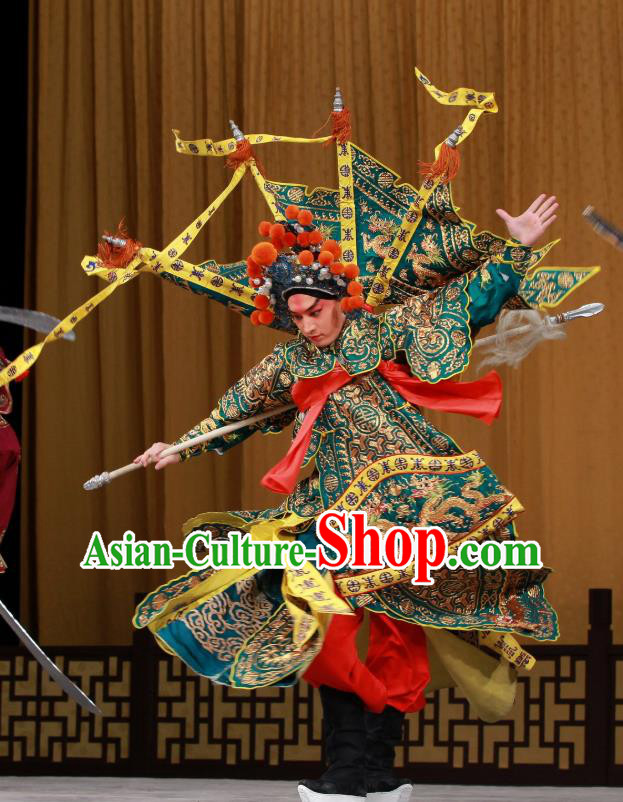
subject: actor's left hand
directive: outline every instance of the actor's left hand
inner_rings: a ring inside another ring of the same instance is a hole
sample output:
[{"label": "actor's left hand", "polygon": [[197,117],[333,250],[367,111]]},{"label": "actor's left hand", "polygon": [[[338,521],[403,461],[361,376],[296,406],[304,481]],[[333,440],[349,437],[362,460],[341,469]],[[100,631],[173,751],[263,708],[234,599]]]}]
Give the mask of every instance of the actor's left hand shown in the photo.
[{"label": "actor's left hand", "polygon": [[555,195],[548,197],[542,193],[524,213],[516,217],[512,217],[509,213],[502,209],[496,209],[497,213],[504,221],[511,236],[526,246],[532,246],[542,236],[545,231],[556,219],[555,211],[559,208]]}]

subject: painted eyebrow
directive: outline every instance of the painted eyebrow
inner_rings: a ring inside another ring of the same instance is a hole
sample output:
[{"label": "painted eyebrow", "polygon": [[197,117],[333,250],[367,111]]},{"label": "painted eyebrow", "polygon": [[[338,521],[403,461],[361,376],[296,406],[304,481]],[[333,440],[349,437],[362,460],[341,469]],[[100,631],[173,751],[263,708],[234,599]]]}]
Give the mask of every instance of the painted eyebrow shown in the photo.
[{"label": "painted eyebrow", "polygon": [[[315,300],[315,301],[311,306],[304,310],[302,314],[308,314],[309,313],[315,310],[317,306],[321,299],[319,298]],[[300,316],[301,314],[300,312],[291,312],[292,315]]]}]

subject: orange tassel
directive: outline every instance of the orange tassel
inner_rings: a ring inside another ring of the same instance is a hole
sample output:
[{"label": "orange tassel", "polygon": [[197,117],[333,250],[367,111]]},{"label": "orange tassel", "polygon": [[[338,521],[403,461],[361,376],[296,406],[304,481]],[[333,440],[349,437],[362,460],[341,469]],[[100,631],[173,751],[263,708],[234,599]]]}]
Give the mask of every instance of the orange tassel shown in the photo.
[{"label": "orange tassel", "polygon": [[441,146],[439,155],[435,162],[431,163],[419,162],[420,170],[421,174],[434,180],[439,179],[441,184],[446,184],[453,180],[459,172],[460,164],[460,155],[457,149],[449,146],[444,142]]},{"label": "orange tassel", "polygon": [[335,142],[344,143],[350,139],[352,135],[352,129],[350,116],[350,112],[348,108],[345,108],[341,111],[331,113],[332,121],[332,138]]},{"label": "orange tassel", "polygon": [[226,160],[226,166],[231,169],[236,170],[240,165],[252,160],[254,161],[259,171],[263,176],[265,175],[264,168],[260,161],[256,158],[248,139],[245,138],[237,142],[235,151],[228,156]]},{"label": "orange tassel", "polygon": [[319,133],[326,127],[329,122],[331,118],[331,112],[323,124],[311,134],[311,138],[316,138]]},{"label": "orange tassel", "polygon": [[331,119],[332,123],[332,128],[331,139],[324,143],[322,147],[325,147],[333,141],[343,143],[349,140],[352,135],[352,129],[349,109],[345,108],[341,111],[337,112],[332,112],[323,125],[312,134],[312,138],[315,138]]},{"label": "orange tassel", "polygon": [[142,247],[141,243],[130,238],[125,227],[125,221],[123,218],[118,225],[117,231],[113,236],[109,232],[105,232],[105,236],[112,236],[125,240],[125,246],[118,247],[108,242],[102,240],[98,246],[98,257],[103,264],[107,267],[115,269],[125,268],[132,260],[136,254]]}]

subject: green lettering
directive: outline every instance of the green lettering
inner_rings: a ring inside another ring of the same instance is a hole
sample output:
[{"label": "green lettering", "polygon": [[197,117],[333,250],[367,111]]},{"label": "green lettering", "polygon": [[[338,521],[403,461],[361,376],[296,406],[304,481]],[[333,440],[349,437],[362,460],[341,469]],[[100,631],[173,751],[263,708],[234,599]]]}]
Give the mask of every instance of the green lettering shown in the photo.
[{"label": "green lettering", "polygon": [[305,546],[303,542],[297,540],[291,544],[288,556],[290,564],[293,568],[299,568],[305,563]]},{"label": "green lettering", "polygon": [[135,535],[131,530],[127,530],[124,534],[125,557],[125,561],[124,568],[134,568],[134,541]]},{"label": "green lettering", "polygon": [[150,544],[144,541],[140,541],[135,548],[136,567],[144,567],[149,568],[151,563],[150,556]]},{"label": "green lettering", "polygon": [[[110,568],[107,556],[107,552],[99,531],[94,531],[89,543],[86,553],[80,566],[85,569],[100,568]],[[98,564],[91,564],[94,559]]]},{"label": "green lettering", "polygon": [[212,566],[215,568],[220,568],[228,565],[229,542],[220,540],[222,541],[212,541]]},{"label": "green lettering", "polygon": [[[183,545],[184,557],[187,564],[192,568],[201,568],[207,566],[210,560],[210,546],[211,532],[205,532],[201,530],[195,530],[185,537]],[[208,552],[206,558],[202,561],[197,558],[195,552],[195,545],[197,541],[203,541]]]},{"label": "green lettering", "polygon": [[172,555],[172,549],[170,541],[156,541],[152,543],[154,554],[154,567],[163,568],[173,568]]},{"label": "green lettering", "polygon": [[122,543],[119,541],[112,541],[109,547],[109,552],[112,564],[112,567],[117,568],[123,566]]}]

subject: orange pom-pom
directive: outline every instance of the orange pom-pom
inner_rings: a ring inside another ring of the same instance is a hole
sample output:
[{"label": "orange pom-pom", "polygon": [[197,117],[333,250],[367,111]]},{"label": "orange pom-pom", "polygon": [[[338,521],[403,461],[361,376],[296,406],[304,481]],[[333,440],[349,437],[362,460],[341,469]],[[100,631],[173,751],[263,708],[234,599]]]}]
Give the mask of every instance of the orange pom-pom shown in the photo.
[{"label": "orange pom-pom", "polygon": [[285,210],[285,217],[289,220],[297,220],[300,211],[298,206],[292,204],[287,206]]},{"label": "orange pom-pom", "polygon": [[259,321],[260,311],[256,310],[252,312],[250,316],[250,320],[253,325],[259,326],[261,323],[260,319]]},{"label": "orange pom-pom", "polygon": [[362,284],[356,281],[351,281],[347,287],[347,293],[350,295],[360,295],[363,290]]},{"label": "orange pom-pom", "polygon": [[350,298],[350,305],[352,309],[362,308],[364,305],[364,300],[361,295],[357,295]]},{"label": "orange pom-pom", "polygon": [[270,304],[270,300],[269,297],[263,294],[257,294],[254,299],[254,304],[256,308],[260,310],[267,309]]},{"label": "orange pom-pom", "polygon": [[343,263],[338,261],[331,264],[329,270],[330,268],[331,273],[337,275],[341,274],[344,270],[345,269]]},{"label": "orange pom-pom", "polygon": [[251,256],[255,261],[261,265],[270,265],[277,259],[278,255],[276,248],[272,243],[264,242],[255,245],[251,252]]},{"label": "orange pom-pom", "polygon": [[330,251],[333,255],[336,260],[341,256],[341,248],[339,244],[334,239],[328,239],[324,241],[322,246],[324,250]]},{"label": "orange pom-pom", "polygon": [[314,259],[312,252],[308,250],[302,250],[298,256],[298,260],[301,265],[308,266],[313,263]]},{"label": "orange pom-pom", "polygon": [[348,279],[352,279],[356,278],[359,274],[359,269],[357,265],[353,264],[349,264],[344,267],[344,274]]},{"label": "orange pom-pom", "polygon": [[269,325],[274,321],[275,315],[273,311],[267,309],[260,312],[259,311],[258,318],[261,324]]},{"label": "orange pom-pom", "polygon": [[280,223],[275,223],[270,226],[270,235],[271,239],[276,239],[274,238],[283,239],[286,232],[284,225]]},{"label": "orange pom-pom", "polygon": [[309,233],[309,240],[310,244],[315,245],[320,244],[323,239],[321,232],[317,230],[315,230]]},{"label": "orange pom-pom", "polygon": [[262,268],[252,257],[247,257],[247,274],[252,278],[258,278],[262,277],[263,273]]},{"label": "orange pom-pom", "polygon": [[267,237],[269,236],[271,227],[271,223],[265,220],[259,223],[258,229],[260,236]]},{"label": "orange pom-pom", "polygon": [[287,247],[291,247],[295,244],[296,240],[296,237],[294,233],[287,231],[282,239]]},{"label": "orange pom-pom", "polygon": [[306,226],[311,225],[313,221],[313,217],[312,213],[308,210],[300,210],[297,216],[297,220],[301,225]]},{"label": "orange pom-pom", "polygon": [[297,235],[297,244],[303,247],[307,247],[310,243],[310,236],[308,232],[302,232]]},{"label": "orange pom-pom", "polygon": [[285,246],[285,243],[283,239],[279,237],[271,237],[271,244],[275,247],[277,251],[283,250]]},{"label": "orange pom-pom", "polygon": [[351,307],[351,300],[353,299],[349,298],[351,297],[341,298],[340,304],[342,311],[346,312],[350,311]]},{"label": "orange pom-pom", "polygon": [[322,250],[319,255],[318,260],[321,264],[326,266],[331,264],[334,259],[333,255],[330,251],[326,250]]}]

